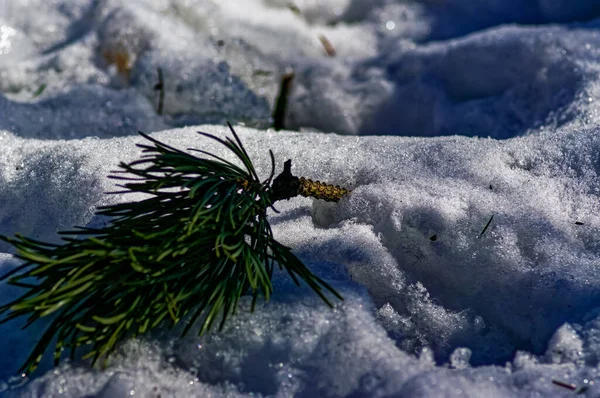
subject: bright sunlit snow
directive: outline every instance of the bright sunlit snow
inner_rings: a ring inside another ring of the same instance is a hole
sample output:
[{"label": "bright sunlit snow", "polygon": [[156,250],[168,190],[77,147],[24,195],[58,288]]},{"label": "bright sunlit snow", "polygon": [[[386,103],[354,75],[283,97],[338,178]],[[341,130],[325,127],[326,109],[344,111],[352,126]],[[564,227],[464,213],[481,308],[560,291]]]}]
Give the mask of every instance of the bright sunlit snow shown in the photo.
[{"label": "bright sunlit snow", "polygon": [[[138,129],[177,148],[201,148],[229,158],[229,154],[195,131],[227,135],[226,120],[233,123],[262,177],[270,173],[269,147],[274,151],[279,173],[285,160],[292,159],[294,174],[351,188],[351,194],[335,204],[301,197],[278,203],[270,218],[276,237],[345,297],[332,311],[307,286],[296,287],[284,272],[274,275],[275,296],[249,314],[250,296],[241,301],[241,311],[220,331],[199,338],[166,330],[126,342],[103,370],[81,359],[52,368],[51,357],[29,378],[16,373],[47,324],[41,321],[22,331],[25,319],[0,325],[0,395],[8,397],[249,397],[570,397],[600,397],[600,4],[586,0],[295,0],[0,0],[0,235],[18,233],[41,240],[59,242],[56,232],[78,225],[102,225],[106,220],[93,216],[96,206],[136,198],[130,195],[106,195],[116,184],[106,177],[121,163],[140,157]],[[295,73],[285,123],[288,132],[269,129],[282,74]],[[0,274],[19,266],[9,245],[0,243]],[[20,296],[20,288],[0,284],[0,305]],[[159,112],[158,68],[164,75],[164,108]],[[325,41],[336,51],[328,57]]]}]

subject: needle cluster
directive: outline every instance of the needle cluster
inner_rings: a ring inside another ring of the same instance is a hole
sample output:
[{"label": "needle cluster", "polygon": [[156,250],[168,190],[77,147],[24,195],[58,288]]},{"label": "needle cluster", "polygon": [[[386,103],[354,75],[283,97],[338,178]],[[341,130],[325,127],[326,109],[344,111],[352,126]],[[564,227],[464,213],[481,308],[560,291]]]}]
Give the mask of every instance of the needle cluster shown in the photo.
[{"label": "needle cluster", "polygon": [[3,322],[22,316],[28,317],[26,327],[43,317],[52,316],[52,321],[20,371],[30,372],[35,369],[49,345],[55,338],[54,361],[58,364],[65,350],[74,359],[78,349],[85,347],[85,358],[91,358],[93,365],[100,358],[107,358],[124,339],[145,333],[161,325],[173,326],[184,321],[183,336],[196,324],[200,325],[199,334],[205,333],[217,322],[221,328],[230,315],[234,314],[240,297],[247,294],[252,296],[252,310],[259,295],[268,300],[273,292],[271,278],[275,267],[284,268],[296,283],[303,279],[328,305],[332,305],[324,290],[341,299],[339,294],[309,270],[289,249],[275,240],[267,218],[267,210],[277,200],[291,196],[273,188],[274,158],[271,151],[272,173],[264,182],[260,180],[248,155],[233,128],[229,126],[234,137],[224,139],[205,133],[199,133],[223,145],[235,155],[241,166],[202,150],[192,150],[204,156],[199,157],[164,144],[142,133],[148,144],[140,144],[144,154],[141,159],[119,166],[121,170],[110,178],[120,179],[125,192],[147,193],[146,199],[116,204],[99,208],[97,214],[110,217],[110,223],[101,229],[78,227],[73,231],[62,232],[62,244],[46,243],[20,236],[0,238],[14,245],[23,264],[0,278],[25,289],[25,293],[14,301],[0,307]]}]

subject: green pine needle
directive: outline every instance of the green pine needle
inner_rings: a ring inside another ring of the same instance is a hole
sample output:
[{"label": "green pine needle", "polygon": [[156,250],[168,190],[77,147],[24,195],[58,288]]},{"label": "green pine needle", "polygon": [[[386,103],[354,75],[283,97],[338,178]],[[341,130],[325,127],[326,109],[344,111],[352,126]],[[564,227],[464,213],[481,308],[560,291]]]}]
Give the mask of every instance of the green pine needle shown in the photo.
[{"label": "green pine needle", "polygon": [[18,235],[0,238],[14,245],[23,264],[0,278],[27,290],[21,297],[0,307],[3,322],[22,316],[28,316],[26,327],[42,317],[54,315],[52,322],[19,371],[29,373],[36,368],[47,348],[55,337],[54,365],[59,363],[63,350],[68,350],[71,358],[75,358],[77,348],[84,347],[93,364],[111,354],[124,339],[145,333],[161,325],[172,327],[182,321],[186,323],[182,336],[195,324],[200,324],[200,334],[207,332],[216,321],[221,329],[228,317],[234,313],[241,295],[251,294],[253,306],[260,294],[267,300],[273,292],[271,277],[275,266],[285,269],[297,284],[301,278],[331,307],[324,289],[341,299],[339,294],[309,270],[288,248],[275,241],[267,217],[267,210],[278,199],[272,187],[274,164],[272,151],[273,169],[269,178],[261,182],[248,155],[230,124],[233,138],[222,139],[209,134],[201,134],[222,144],[237,156],[243,167],[199,149],[205,158],[197,157],[164,144],[142,133],[151,144],[139,144],[146,156],[129,164],[121,163],[119,174],[111,177],[122,180],[125,191],[149,194],[147,199],[101,207],[96,214],[111,216],[111,224],[101,229],[79,227],[73,231],[62,232],[64,243],[59,245],[41,242]]}]

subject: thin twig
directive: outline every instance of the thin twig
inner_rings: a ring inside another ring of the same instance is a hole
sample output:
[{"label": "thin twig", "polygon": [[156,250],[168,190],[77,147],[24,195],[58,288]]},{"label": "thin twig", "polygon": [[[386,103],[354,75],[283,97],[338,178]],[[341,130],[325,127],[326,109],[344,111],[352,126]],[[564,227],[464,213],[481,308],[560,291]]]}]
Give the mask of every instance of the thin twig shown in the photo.
[{"label": "thin twig", "polygon": [[561,387],[574,391],[576,390],[576,386],[573,384],[572,383],[568,383],[553,379],[552,382],[554,384]]},{"label": "thin twig", "polygon": [[159,92],[159,99],[157,111],[158,115],[162,115],[163,111],[164,103],[164,94],[165,96],[164,87],[164,81],[162,69],[163,68],[159,67],[157,68],[158,76],[158,83],[154,86],[154,90],[158,90]]},{"label": "thin twig", "polygon": [[290,72],[283,75],[281,81],[278,95],[276,101],[275,108],[273,114],[273,126],[276,131],[278,131],[285,128],[284,124],[287,108],[288,100],[291,90],[294,77],[294,72]]},{"label": "thin twig", "polygon": [[321,42],[328,56],[333,57],[337,56],[336,55],[336,51],[332,44],[331,43],[327,38],[327,37],[322,34],[318,37]]}]

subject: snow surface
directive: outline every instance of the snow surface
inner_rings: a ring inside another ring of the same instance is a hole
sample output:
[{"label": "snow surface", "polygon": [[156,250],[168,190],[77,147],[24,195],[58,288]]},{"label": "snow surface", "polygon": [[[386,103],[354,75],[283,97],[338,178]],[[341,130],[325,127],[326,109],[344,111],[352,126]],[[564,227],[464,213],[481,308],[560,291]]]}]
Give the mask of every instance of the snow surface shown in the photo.
[{"label": "snow surface", "polygon": [[[22,320],[0,325],[0,395],[8,397],[223,397],[227,396],[370,397],[524,397],[573,396],[600,397],[600,179],[600,4],[586,0],[416,0],[295,0],[295,9],[286,0],[54,0],[0,0],[0,232],[57,241],[56,232],[77,225],[101,225],[105,220],[93,216],[97,206],[136,198],[128,195],[105,195],[116,187],[106,176],[122,161],[132,161],[140,155],[138,129],[179,148],[200,148],[229,155],[195,131],[226,135],[225,120],[233,121],[261,176],[270,171],[269,147],[274,151],[279,171],[285,159],[293,159],[293,173],[352,188],[352,193],[336,204],[300,198],[280,203],[270,218],[276,237],[345,296],[331,311],[306,287],[296,287],[283,273],[274,275],[275,295],[250,315],[248,299],[222,332],[180,339],[176,329],[125,342],[106,370],[93,369],[80,360],[53,368],[47,357],[38,371],[26,379],[15,373],[46,325],[42,322],[22,331]],[[268,130],[281,75],[291,69],[295,75],[285,126],[297,132]],[[0,243],[0,272],[18,266],[11,247]],[[162,68],[165,80],[164,115],[157,115],[157,68]],[[20,295],[17,288],[1,284],[0,303]],[[327,57],[319,36],[325,36],[336,50],[336,57]],[[575,392],[552,381],[575,384]]]}]

